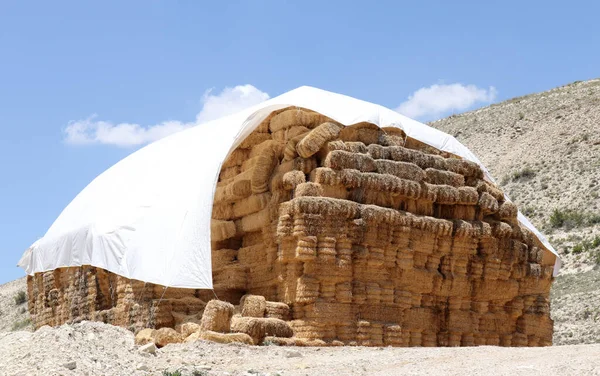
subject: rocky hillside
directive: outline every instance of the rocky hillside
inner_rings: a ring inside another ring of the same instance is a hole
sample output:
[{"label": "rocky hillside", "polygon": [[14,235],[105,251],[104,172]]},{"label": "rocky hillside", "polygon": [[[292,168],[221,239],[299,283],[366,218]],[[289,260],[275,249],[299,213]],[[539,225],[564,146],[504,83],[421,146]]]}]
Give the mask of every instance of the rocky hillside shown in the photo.
[{"label": "rocky hillside", "polygon": [[10,282],[0,286],[0,333],[2,332],[20,330],[31,330],[31,324],[27,308],[26,289],[26,278],[22,278],[17,280]]},{"label": "rocky hillside", "polygon": [[516,98],[474,111],[436,121],[429,125],[453,135],[475,153],[487,167],[507,194],[542,232],[546,234],[563,259],[561,274],[556,280],[552,292],[552,315],[555,322],[555,344],[599,342],[600,338],[598,323],[600,319],[600,272],[597,267],[600,262],[600,79],[583,82],[577,82],[548,91]]}]

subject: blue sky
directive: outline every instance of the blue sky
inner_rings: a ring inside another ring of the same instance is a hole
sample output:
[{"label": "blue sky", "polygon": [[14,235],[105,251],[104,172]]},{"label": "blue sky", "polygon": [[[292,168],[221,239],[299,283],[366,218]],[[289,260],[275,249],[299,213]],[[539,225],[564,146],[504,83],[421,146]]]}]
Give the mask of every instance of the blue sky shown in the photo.
[{"label": "blue sky", "polygon": [[52,2],[2,1],[0,11],[0,284],[24,275],[15,265],[24,249],[42,235],[73,197],[101,172],[136,149],[162,135],[306,84],[378,103],[425,121],[514,97],[600,76],[598,2],[505,1],[501,2],[461,1],[377,2],[325,1],[154,1]]}]

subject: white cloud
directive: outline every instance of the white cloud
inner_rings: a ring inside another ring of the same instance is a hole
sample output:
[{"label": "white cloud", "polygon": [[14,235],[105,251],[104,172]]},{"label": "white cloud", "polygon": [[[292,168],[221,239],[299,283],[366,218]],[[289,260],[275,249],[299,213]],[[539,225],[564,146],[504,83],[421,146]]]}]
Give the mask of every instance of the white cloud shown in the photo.
[{"label": "white cloud", "polygon": [[458,83],[452,84],[435,84],[429,87],[420,88],[408,97],[406,101],[400,104],[396,111],[404,115],[412,118],[431,119],[441,115],[450,111],[463,111],[478,103],[490,103],[495,100],[497,93],[495,87],[491,86],[487,89],[483,89],[473,85],[465,85]]},{"label": "white cloud", "polygon": [[226,87],[221,93],[213,95],[211,89],[205,93],[201,101],[203,105],[194,122],[166,121],[158,124],[147,126],[129,123],[121,123],[115,124],[108,121],[96,120],[97,115],[93,115],[86,119],[71,121],[64,130],[66,142],[73,144],[105,144],[126,147],[147,144],[187,128],[234,113],[269,99],[269,95],[250,85],[240,85],[233,88]]}]

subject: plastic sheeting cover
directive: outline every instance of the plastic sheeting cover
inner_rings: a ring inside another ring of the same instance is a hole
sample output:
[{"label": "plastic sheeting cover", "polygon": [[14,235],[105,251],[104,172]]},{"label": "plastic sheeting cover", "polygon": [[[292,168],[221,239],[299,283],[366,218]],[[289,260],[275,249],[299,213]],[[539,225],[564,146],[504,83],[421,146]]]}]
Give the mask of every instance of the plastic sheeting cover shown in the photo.
[{"label": "plastic sheeting cover", "polygon": [[[473,153],[450,135],[408,118],[384,107],[342,95],[308,87],[301,87],[236,114],[199,125],[154,142],[123,159],[93,180],[63,211],[43,237],[26,250],[18,264],[30,275],[63,267],[89,265],[105,269],[128,278],[172,287],[193,288],[212,288],[210,227],[214,192],[221,165],[230,151],[236,147],[274,110],[290,106],[304,107],[321,113],[345,125],[363,122],[371,122],[381,127],[394,126],[402,129],[408,136],[442,150],[481,164],[487,179],[494,182],[489,173]],[[519,220],[535,234],[548,250],[557,255],[555,274],[560,266],[558,256],[545,237],[520,213]]]}]

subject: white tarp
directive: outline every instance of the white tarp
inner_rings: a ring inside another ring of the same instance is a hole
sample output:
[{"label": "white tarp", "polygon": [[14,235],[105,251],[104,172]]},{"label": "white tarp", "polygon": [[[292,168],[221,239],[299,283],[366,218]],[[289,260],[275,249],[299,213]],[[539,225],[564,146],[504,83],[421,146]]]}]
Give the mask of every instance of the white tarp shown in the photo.
[{"label": "white tarp", "polygon": [[[18,263],[29,275],[62,267],[89,265],[99,267],[128,278],[173,287],[196,288],[212,288],[210,228],[213,196],[221,164],[229,153],[272,111],[289,106],[299,106],[319,112],[345,125],[371,121],[381,127],[394,126],[402,129],[408,136],[435,147],[481,164],[474,154],[452,136],[401,115],[384,107],[341,95],[309,87],[301,87],[236,114],[215,120],[172,135],[146,146],[120,161],[93,180],[63,211],[44,236],[26,251]],[[542,234],[537,231],[521,213],[518,218],[526,226],[531,229],[548,249],[557,254]],[[486,168],[482,165],[487,178],[493,181]],[[560,266],[559,259],[555,266],[555,274]]]}]

